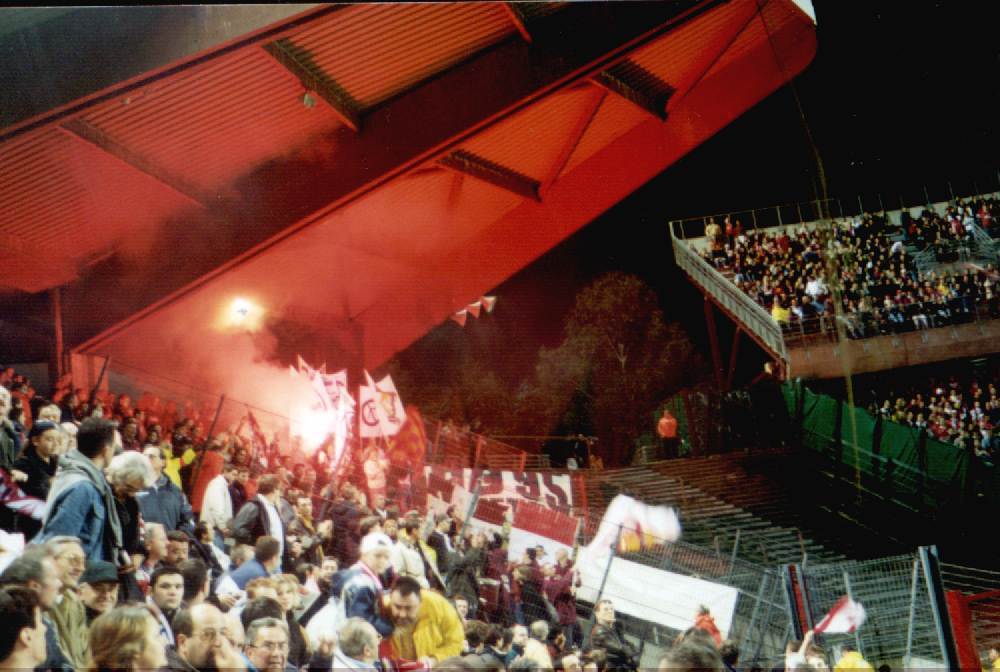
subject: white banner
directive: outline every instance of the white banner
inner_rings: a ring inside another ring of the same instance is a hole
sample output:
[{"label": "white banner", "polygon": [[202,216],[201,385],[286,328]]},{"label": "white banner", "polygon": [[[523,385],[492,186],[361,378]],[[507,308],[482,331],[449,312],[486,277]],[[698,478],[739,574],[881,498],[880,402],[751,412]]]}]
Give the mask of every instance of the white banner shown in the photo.
[{"label": "white banner", "polygon": [[550,538],[525,530],[516,528],[511,528],[508,544],[508,558],[512,561],[519,562],[527,549],[541,546],[546,553],[537,559],[540,564],[554,563],[556,550],[561,549],[565,550],[571,559],[573,552],[573,548]]},{"label": "white banner", "polygon": [[[728,637],[739,592],[735,588],[658,569],[616,557],[612,561],[602,596],[612,600],[616,611],[648,621],[662,624],[682,632],[692,626],[702,605],[709,609],[723,637]],[[610,556],[594,556],[582,548],[576,564],[582,584],[577,590],[577,599],[595,602]]]}]

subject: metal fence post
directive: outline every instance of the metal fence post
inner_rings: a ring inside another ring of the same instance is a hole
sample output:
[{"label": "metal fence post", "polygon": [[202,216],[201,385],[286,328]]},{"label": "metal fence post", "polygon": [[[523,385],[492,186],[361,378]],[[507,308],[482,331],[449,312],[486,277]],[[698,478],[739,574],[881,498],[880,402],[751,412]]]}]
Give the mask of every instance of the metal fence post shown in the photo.
[{"label": "metal fence post", "polygon": [[[740,651],[746,651],[747,645],[754,641],[753,636],[753,631],[764,596],[769,576],[766,572],[762,578],[761,584],[757,594],[755,605],[745,630],[740,646]],[[760,649],[763,643],[763,631],[760,636],[756,638],[756,648],[752,660],[756,660],[759,655]],[[766,617],[762,622],[766,624]]]},{"label": "metal fence post", "polygon": [[951,631],[950,622],[940,572],[937,550],[935,546],[920,546],[918,551],[928,592],[929,604],[932,613],[944,664],[946,669],[960,669],[955,645]]},{"label": "metal fence post", "polygon": [[910,604],[907,627],[907,635],[905,651],[903,659],[903,664],[904,668],[908,666],[912,653],[912,646],[914,631],[914,622],[916,611],[916,596],[919,566],[919,559],[915,557],[913,563],[911,586]]},{"label": "metal fence post", "polygon": [[[852,589],[849,572],[845,569],[842,574],[847,596],[849,600],[854,601],[854,595]],[[864,652],[861,643],[860,634],[856,628],[854,635],[856,649],[864,658]]]}]

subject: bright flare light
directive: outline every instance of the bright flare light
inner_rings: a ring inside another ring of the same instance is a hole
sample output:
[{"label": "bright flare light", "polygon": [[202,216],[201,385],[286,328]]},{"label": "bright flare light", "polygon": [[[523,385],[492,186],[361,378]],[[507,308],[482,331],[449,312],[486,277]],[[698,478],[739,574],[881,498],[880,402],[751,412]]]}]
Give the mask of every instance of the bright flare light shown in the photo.
[{"label": "bright flare light", "polygon": [[303,446],[307,452],[312,453],[327,439],[330,434],[334,419],[332,413],[301,407],[294,411],[291,423],[291,435],[301,437]]},{"label": "bright flare light", "polygon": [[219,325],[222,329],[233,329],[243,331],[257,331],[260,327],[264,312],[263,308],[246,297],[237,297],[226,305],[220,316]]}]

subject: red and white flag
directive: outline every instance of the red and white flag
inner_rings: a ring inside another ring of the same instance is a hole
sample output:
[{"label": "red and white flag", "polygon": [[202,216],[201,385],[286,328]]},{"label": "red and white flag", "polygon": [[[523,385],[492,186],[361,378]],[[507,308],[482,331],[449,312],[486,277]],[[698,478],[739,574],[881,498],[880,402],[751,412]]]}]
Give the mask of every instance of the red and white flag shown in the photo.
[{"label": "red and white flag", "polygon": [[863,625],[866,619],[866,613],[862,604],[843,596],[835,603],[833,607],[819,623],[813,629],[815,633],[846,634],[853,633]]},{"label": "red and white flag", "polygon": [[531,501],[523,500],[517,502],[511,527],[508,548],[510,558],[519,559],[526,549],[542,546],[546,553],[546,559],[539,558],[540,563],[551,562],[557,549],[564,549],[571,555],[579,526],[579,519]]},{"label": "red and white flag", "polygon": [[26,495],[7,472],[0,468],[0,500],[7,508],[16,513],[40,521],[44,519],[46,511],[46,501]]}]

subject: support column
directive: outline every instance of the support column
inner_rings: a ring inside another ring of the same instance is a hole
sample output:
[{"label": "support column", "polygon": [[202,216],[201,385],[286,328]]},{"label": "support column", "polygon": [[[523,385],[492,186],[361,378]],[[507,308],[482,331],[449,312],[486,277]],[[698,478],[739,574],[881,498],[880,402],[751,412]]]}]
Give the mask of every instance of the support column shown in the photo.
[{"label": "support column", "polygon": [[713,363],[713,367],[717,385],[721,392],[724,388],[723,367],[721,354],[718,341],[717,327],[715,319],[714,308],[707,295],[704,300],[704,305],[705,317],[711,349]]},{"label": "support column", "polygon": [[733,389],[734,380],[740,346],[742,340],[741,336],[743,331],[741,327],[737,324],[733,337],[730,353],[729,364],[726,379],[725,391],[729,391]]},{"label": "support column", "polygon": [[61,296],[60,286],[49,289],[49,301],[54,334],[53,341],[53,347],[50,352],[49,363],[49,377],[50,391],[54,391],[59,380],[64,372],[63,354],[64,350]]}]

